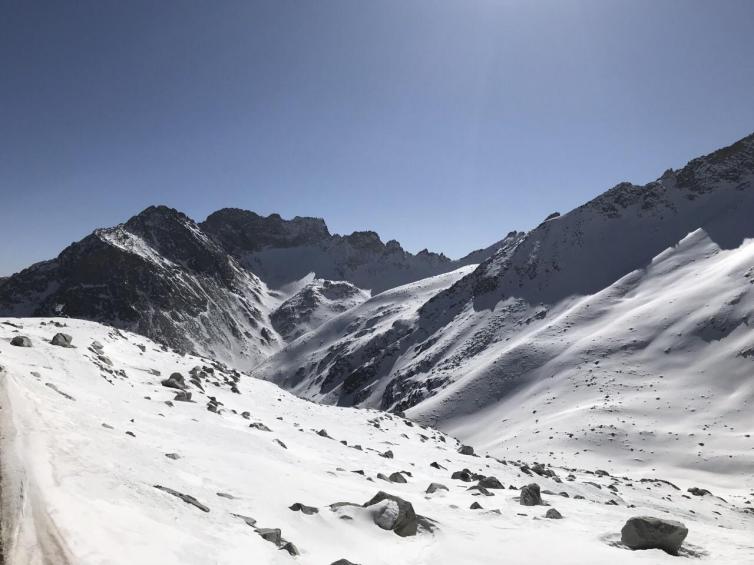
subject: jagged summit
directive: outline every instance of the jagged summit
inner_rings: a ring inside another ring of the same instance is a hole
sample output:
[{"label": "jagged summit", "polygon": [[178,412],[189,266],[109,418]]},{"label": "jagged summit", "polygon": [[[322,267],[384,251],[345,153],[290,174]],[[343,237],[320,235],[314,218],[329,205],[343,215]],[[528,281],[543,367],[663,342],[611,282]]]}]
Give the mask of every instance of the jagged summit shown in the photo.
[{"label": "jagged summit", "polygon": [[229,252],[238,254],[251,251],[257,251],[267,247],[290,247],[314,243],[329,239],[331,235],[324,220],[319,218],[297,216],[290,220],[285,220],[278,214],[274,213],[266,217],[251,211],[234,208],[224,208],[209,215],[205,221],[200,224],[201,228],[215,237]]},{"label": "jagged summit", "polygon": [[311,273],[323,279],[348,281],[358,287],[377,293],[396,286],[452,270],[460,265],[443,255],[424,250],[415,255],[405,251],[395,239],[384,243],[376,232],[367,230],[354,232],[348,235],[331,234],[323,220],[318,218],[296,217],[288,221],[275,214],[265,217],[249,211],[234,209],[223,209],[210,215],[200,226],[246,267],[257,274],[273,288],[278,288],[299,280]]}]

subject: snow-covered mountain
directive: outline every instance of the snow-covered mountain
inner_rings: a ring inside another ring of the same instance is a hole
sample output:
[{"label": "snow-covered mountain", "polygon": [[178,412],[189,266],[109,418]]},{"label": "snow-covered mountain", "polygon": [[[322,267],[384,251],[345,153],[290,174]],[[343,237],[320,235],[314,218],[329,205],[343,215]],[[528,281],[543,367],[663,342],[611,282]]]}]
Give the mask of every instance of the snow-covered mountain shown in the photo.
[{"label": "snow-covered mountain", "polygon": [[[62,318],[0,319],[0,464],[2,472],[2,555],[7,565],[133,565],[235,565],[240,563],[326,565],[441,565],[505,563],[516,565],[613,563],[617,565],[662,564],[679,560],[661,550],[629,551],[620,532],[630,517],[646,515],[681,521],[688,531],[678,555],[726,565],[754,562],[752,497],[741,480],[719,488],[710,474],[677,481],[657,471],[624,476],[582,464],[567,468],[551,465],[545,452],[538,462],[470,454],[453,438],[393,414],[313,404],[211,359],[170,351],[144,337],[95,323]],[[646,441],[660,449],[665,439],[658,434]],[[671,426],[674,415],[666,412],[666,423]],[[678,380],[676,394],[686,394]]]},{"label": "snow-covered mountain", "polygon": [[303,287],[275,309],[271,316],[271,322],[276,331],[287,341],[292,341],[304,334],[315,329],[330,319],[360,304],[369,298],[369,293],[345,281],[333,281],[313,278],[309,276]]},{"label": "snow-covered mountain", "polygon": [[264,217],[249,211],[236,209],[222,209],[210,215],[200,227],[218,241],[245,266],[274,289],[294,282],[313,272],[318,278],[349,282],[376,295],[384,290],[446,272],[488,258],[494,253],[497,244],[453,262],[443,255],[424,250],[414,255],[406,251],[394,240],[383,243],[378,234],[372,231],[355,232],[347,236],[331,235],[324,221],[318,218],[297,217],[286,221],[276,214]]},{"label": "snow-covered mountain", "polygon": [[100,229],[64,250],[56,259],[42,262],[0,281],[0,316],[38,316],[61,315],[103,322],[119,328],[131,330],[183,351],[203,353],[247,369],[256,365],[287,342],[311,330],[328,319],[367,299],[370,289],[379,290],[453,269],[491,255],[497,244],[456,261],[425,251],[415,255],[405,252],[395,240],[384,245],[375,232],[357,232],[348,236],[331,235],[322,219],[308,218],[285,220],[275,214],[265,217],[237,209],[219,210],[200,225],[175,209],[153,205],[118,227]]},{"label": "snow-covered mountain", "polygon": [[124,223],[113,228],[99,229],[79,242],[70,245],[55,259],[36,264],[6,280],[0,287],[0,314],[15,316],[39,316],[62,315],[105,322],[113,326],[138,332],[184,352],[197,351],[250,368],[283,344],[271,326],[269,315],[279,302],[254,274],[243,268],[189,218],[176,210],[162,206],[148,208]]},{"label": "snow-covered mountain", "polygon": [[610,459],[615,453],[633,450],[627,466],[650,467],[656,465],[647,439],[651,436],[680,466],[731,475],[754,472],[754,445],[749,414],[754,404],[751,357],[754,344],[747,326],[754,317],[754,240],[754,135],[695,161],[643,187],[624,183],[565,215],[551,217],[526,235],[515,234],[491,258],[432,296],[420,296],[415,307],[412,284],[379,296],[291,344],[264,363],[254,374],[274,381],[305,397],[336,404],[367,406],[400,411],[499,453],[535,454],[547,450],[558,461]]}]

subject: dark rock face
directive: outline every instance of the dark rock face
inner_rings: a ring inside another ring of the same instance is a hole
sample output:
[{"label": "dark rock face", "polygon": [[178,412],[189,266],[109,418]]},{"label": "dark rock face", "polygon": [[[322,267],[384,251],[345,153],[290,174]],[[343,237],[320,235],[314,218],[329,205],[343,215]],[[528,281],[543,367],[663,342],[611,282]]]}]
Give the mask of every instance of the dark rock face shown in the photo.
[{"label": "dark rock face", "polygon": [[538,484],[532,483],[521,488],[520,500],[520,504],[526,506],[542,505],[543,503],[540,492],[540,488]]},{"label": "dark rock face", "polygon": [[416,535],[417,531],[417,516],[414,511],[413,506],[408,502],[396,496],[388,494],[383,491],[379,491],[375,496],[363,505],[365,509],[386,502],[380,509],[375,511],[373,517],[374,523],[383,529],[394,531],[399,536],[404,537]]},{"label": "dark rock face", "polygon": [[32,344],[30,338],[23,336],[16,336],[11,339],[10,344],[17,347],[32,347]]},{"label": "dark rock face", "polygon": [[677,554],[688,533],[688,529],[680,522],[645,516],[630,518],[621,530],[621,542],[633,550],[652,549],[660,549],[673,555]]},{"label": "dark rock face", "polygon": [[274,346],[274,332],[265,327],[265,314],[262,302],[265,289],[256,277],[244,269],[190,219],[178,211],[162,206],[148,208],[125,223],[113,228],[100,229],[64,250],[56,259],[36,264],[10,277],[0,287],[0,316],[67,316],[101,322],[141,334],[183,352],[196,352],[217,357],[249,358],[249,366],[260,360],[264,352]]},{"label": "dark rock face", "polygon": [[[250,269],[275,288],[300,279],[313,271],[319,278],[349,282],[361,288],[377,292],[455,269],[462,266],[442,255],[425,250],[415,255],[407,252],[395,241],[383,243],[378,235],[371,231],[355,232],[348,236],[331,235],[322,219],[301,217],[285,220],[276,214],[264,217],[249,211],[234,209],[222,209],[212,214],[201,224],[201,228]],[[284,271],[277,267],[282,261],[288,265]]]},{"label": "dark rock face", "polygon": [[72,345],[72,336],[64,333],[56,333],[53,337],[50,343],[57,346],[70,348]]}]

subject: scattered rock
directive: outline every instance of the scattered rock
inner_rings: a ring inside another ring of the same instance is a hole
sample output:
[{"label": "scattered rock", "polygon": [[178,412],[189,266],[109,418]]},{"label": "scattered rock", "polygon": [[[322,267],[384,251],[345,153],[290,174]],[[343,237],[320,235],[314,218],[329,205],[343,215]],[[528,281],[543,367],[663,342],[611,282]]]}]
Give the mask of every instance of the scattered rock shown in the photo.
[{"label": "scattered rock", "polygon": [[170,459],[175,460],[176,460],[180,459],[180,455],[176,453],[166,453],[165,456]]},{"label": "scattered rock", "polygon": [[188,504],[192,505],[204,512],[209,512],[210,510],[208,507],[198,501],[197,499],[190,495],[179,492],[170,488],[159,485],[153,485],[155,488],[165,492],[179,498]]},{"label": "scattered rock", "polygon": [[407,483],[407,481],[403,474],[399,472],[393,472],[388,478],[390,482],[397,483]]},{"label": "scattered rock", "polygon": [[563,518],[560,512],[553,508],[549,508],[545,514],[545,518],[552,519],[561,519]]},{"label": "scattered rock", "polygon": [[502,484],[497,478],[493,476],[489,476],[479,480],[478,486],[489,489],[503,489],[505,488]]},{"label": "scattered rock", "polygon": [[282,448],[287,449],[287,447],[285,443],[279,439],[275,438],[277,439],[274,439],[274,442],[281,446]]},{"label": "scattered rock", "polygon": [[703,497],[701,496],[711,495],[711,492],[709,490],[700,488],[698,487],[691,487],[686,491],[693,495]]},{"label": "scattered rock", "polygon": [[320,429],[317,433],[319,436],[328,438],[332,439],[331,437],[325,429]]},{"label": "scattered rock", "polygon": [[394,455],[392,451],[390,450],[388,450],[383,453],[380,454],[381,457],[392,459],[394,458]]},{"label": "scattered rock", "polygon": [[331,565],[360,565],[343,558],[331,563]]},{"label": "scattered rock", "polygon": [[260,422],[254,422],[249,425],[250,429],[251,428],[266,432],[271,432],[272,430],[264,424]]},{"label": "scattered rock", "polygon": [[470,482],[474,479],[471,473],[468,469],[463,469],[465,470],[453,472],[450,479],[456,480],[460,480],[464,482]]},{"label": "scattered rock", "polygon": [[259,536],[268,541],[277,545],[281,545],[282,535],[282,531],[278,528],[258,528],[256,530]]},{"label": "scattered rock", "polygon": [[50,343],[53,345],[63,347],[69,348],[73,347],[72,344],[72,336],[64,333],[56,333],[53,337]]},{"label": "scattered rock", "polygon": [[221,492],[216,492],[216,495],[219,497],[233,500],[236,498],[232,495],[227,493]]},{"label": "scattered rock", "polygon": [[540,486],[536,483],[532,483],[521,488],[520,500],[520,504],[526,506],[542,505],[543,504],[540,492]]},{"label": "scattered rock", "polygon": [[474,455],[474,451],[473,447],[466,445],[461,445],[459,449],[458,448],[458,453],[462,455],[467,455],[471,456]]},{"label": "scattered rock", "polygon": [[474,502],[470,505],[470,509],[481,509],[483,508],[478,502]]},{"label": "scattered rock", "polygon": [[425,492],[428,494],[431,494],[440,490],[442,490],[449,491],[448,487],[442,484],[434,482],[432,482],[427,488]]},{"label": "scattered rock", "polygon": [[633,550],[652,549],[661,549],[670,554],[676,555],[688,533],[686,526],[680,522],[647,516],[631,517],[621,529],[621,542]]},{"label": "scattered rock", "polygon": [[11,339],[10,344],[17,347],[32,347],[31,339],[26,336],[16,336]]},{"label": "scattered rock", "polygon": [[175,372],[170,375],[170,377],[161,381],[162,386],[181,390],[185,390],[187,387],[184,378],[179,372]]},{"label": "scattered rock", "polygon": [[388,494],[383,491],[379,491],[375,496],[363,505],[366,508],[371,508],[373,521],[377,525],[382,529],[394,531],[399,536],[404,537],[416,535],[417,531],[417,517],[410,502],[404,500],[396,496]]},{"label": "scattered rock", "polygon": [[307,506],[301,503],[296,502],[288,508],[293,511],[299,511],[306,515],[312,515],[317,513],[320,511],[315,507]]},{"label": "scattered rock", "polygon": [[52,383],[46,382],[45,385],[46,386],[59,394],[69,400],[75,401],[75,398],[72,396],[59,389],[56,385]]},{"label": "scattered rock", "polygon": [[184,390],[177,392],[173,400],[176,401],[187,402],[191,402],[192,397],[192,393],[189,391],[182,391]]}]

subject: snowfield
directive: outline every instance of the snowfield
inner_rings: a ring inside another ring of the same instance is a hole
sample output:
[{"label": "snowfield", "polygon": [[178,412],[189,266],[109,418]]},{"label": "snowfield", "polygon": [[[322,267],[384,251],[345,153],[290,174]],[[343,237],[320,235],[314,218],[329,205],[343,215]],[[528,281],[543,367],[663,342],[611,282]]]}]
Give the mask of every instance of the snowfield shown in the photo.
[{"label": "snowfield", "polygon": [[[91,322],[49,318],[0,320],[3,553],[7,564],[324,564],[343,559],[364,565],[395,564],[662,564],[685,558],[716,564],[754,563],[754,515],[747,466],[702,483],[641,468],[625,475],[614,473],[608,461],[597,467],[549,467],[553,454],[539,451],[535,467],[531,437],[506,439],[533,454],[526,466],[512,450],[506,461],[483,456],[459,455],[456,439],[382,411],[317,405],[204,358],[181,355],[140,336]],[[632,551],[619,544],[621,527],[630,516],[651,515],[683,521],[690,531],[678,558],[658,550]],[[389,519],[396,506],[388,501],[375,506],[328,506],[338,502],[365,503],[382,489],[411,503],[416,513],[431,520],[414,536],[402,537],[375,524]],[[692,383],[674,391],[677,411],[661,404],[653,421],[646,420],[647,446],[673,453],[662,438],[666,429],[684,429],[679,411],[693,393]],[[489,496],[468,488],[476,483],[451,478],[451,474],[463,469],[500,480],[504,489],[488,488]],[[540,485],[546,506],[523,506],[518,502],[519,488],[534,481]],[[178,390],[160,384],[174,372],[181,372],[194,402],[173,401]],[[739,434],[752,422],[750,410],[718,425],[734,427]],[[58,331],[73,336],[72,349],[48,343]],[[28,335],[32,347],[10,346],[11,338]],[[730,414],[735,413],[738,391],[729,386]],[[315,508],[317,513],[290,510],[294,502]],[[403,471],[404,483],[377,478]],[[443,483],[448,489],[425,494],[431,482]],[[558,509],[564,519],[543,518],[549,508]],[[691,486],[713,491],[700,497],[687,492]],[[265,528],[278,528],[288,546]],[[510,435],[522,433],[523,424],[516,421]],[[641,315],[649,316],[654,310],[650,301]],[[649,393],[636,389],[639,404]],[[723,273],[725,256],[715,254]]]}]

